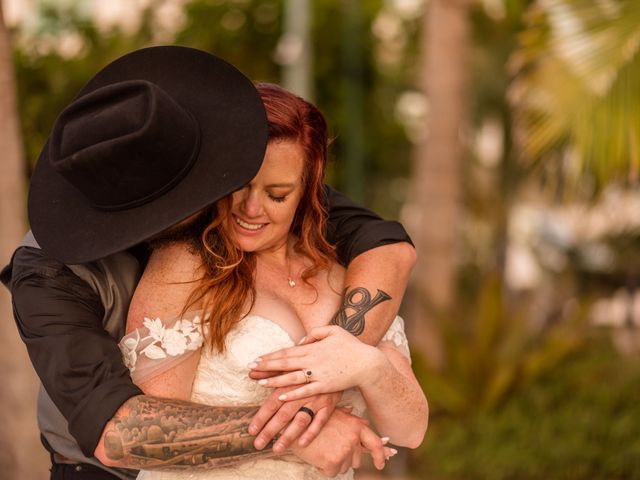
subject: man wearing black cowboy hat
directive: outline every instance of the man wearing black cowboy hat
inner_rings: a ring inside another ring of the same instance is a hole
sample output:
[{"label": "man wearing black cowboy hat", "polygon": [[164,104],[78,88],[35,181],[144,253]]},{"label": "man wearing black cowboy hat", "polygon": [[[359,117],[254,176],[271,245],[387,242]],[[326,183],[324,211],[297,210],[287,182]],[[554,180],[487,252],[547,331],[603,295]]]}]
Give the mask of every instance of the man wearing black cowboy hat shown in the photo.
[{"label": "man wearing black cowboy hat", "polygon": [[[39,395],[38,415],[43,444],[52,453],[52,478],[132,478],[133,470],[105,467],[94,455],[114,467],[155,468],[173,464],[161,448],[148,458],[118,450],[118,440],[103,434],[116,419],[143,412],[148,425],[161,425],[161,416],[169,411],[183,415],[204,415],[213,419],[204,434],[214,437],[223,429],[235,428],[244,439],[253,413],[242,407],[216,408],[147,397],[132,383],[116,343],[124,333],[128,305],[146,257],[139,245],[246,184],[259,171],[267,141],[267,126],[263,105],[251,82],[232,66],[208,53],[182,47],[154,47],[127,54],[97,73],[59,117],[33,173],[29,197],[29,216],[32,230],[2,273],[2,281],[11,289],[17,326],[43,386]],[[333,190],[327,189],[330,214],[328,238],[336,244],[340,258],[347,266],[347,285],[390,293],[391,301],[356,313],[366,319],[364,331],[352,332],[368,343],[377,344],[396,314],[416,254],[403,228],[357,206]],[[249,441],[215,452],[186,453],[191,466],[226,464],[258,453]],[[326,453],[315,465],[333,475],[361,445],[343,449],[343,458],[328,462]],[[274,420],[259,434],[265,442],[287,424]],[[159,442],[149,433],[138,445],[141,450]],[[292,425],[307,417],[294,411],[278,417],[293,419]],[[275,414],[273,402],[259,412],[261,416]],[[329,442],[339,451],[341,434]],[[343,428],[366,428],[353,423]],[[379,441],[367,446],[380,450]],[[313,464],[313,443],[308,458]]]}]

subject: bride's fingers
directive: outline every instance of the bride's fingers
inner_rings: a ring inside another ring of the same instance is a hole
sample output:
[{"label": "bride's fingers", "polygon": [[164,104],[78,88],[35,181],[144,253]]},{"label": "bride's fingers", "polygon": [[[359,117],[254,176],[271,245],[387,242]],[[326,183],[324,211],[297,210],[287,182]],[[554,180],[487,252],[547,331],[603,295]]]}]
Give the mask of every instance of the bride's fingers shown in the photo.
[{"label": "bride's fingers", "polygon": [[371,455],[373,460],[374,465],[378,470],[382,470],[385,465],[385,461],[387,457],[384,447],[383,442],[379,436],[369,428],[364,428],[361,432],[361,443]]},{"label": "bride's fingers", "polygon": [[274,377],[280,375],[284,374],[286,372],[276,371],[266,371],[250,370],[248,374],[249,377],[255,380],[257,380]]},{"label": "bride's fingers", "polygon": [[320,387],[319,382],[312,382],[314,383],[307,384],[283,394],[278,397],[278,400],[283,401],[293,401],[312,396],[318,394],[322,393],[326,393]]},{"label": "bride's fingers", "polygon": [[305,344],[321,340],[333,334],[343,331],[342,327],[340,327],[333,325],[329,325],[325,326],[316,327],[312,328],[304,339]]},{"label": "bride's fingers", "polygon": [[306,383],[306,374],[301,370],[296,371],[282,374],[268,378],[263,378],[258,381],[258,384],[270,388],[299,385]]},{"label": "bride's fingers", "polygon": [[285,348],[277,351],[261,355],[255,362],[259,362],[265,360],[271,360],[287,358],[292,358],[299,357],[305,355],[308,351],[308,347],[304,346],[297,346]]},{"label": "bride's fingers", "polygon": [[295,358],[265,359],[264,357],[249,364],[247,368],[257,371],[278,371],[289,372],[295,370],[301,370],[305,361],[301,358]]}]

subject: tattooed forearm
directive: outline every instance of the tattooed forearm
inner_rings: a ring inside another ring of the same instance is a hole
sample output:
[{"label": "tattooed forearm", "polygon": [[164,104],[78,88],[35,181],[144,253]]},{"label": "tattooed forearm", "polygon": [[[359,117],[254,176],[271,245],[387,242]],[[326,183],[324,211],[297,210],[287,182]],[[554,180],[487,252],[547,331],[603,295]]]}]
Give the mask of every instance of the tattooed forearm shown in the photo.
[{"label": "tattooed forearm", "polygon": [[161,399],[145,396],[139,396],[131,399],[124,404],[127,408],[119,410],[112,420],[113,428],[105,433],[104,441],[105,455],[119,466],[127,468],[172,470],[179,469],[209,468],[239,463],[253,457],[272,455],[270,448],[259,451],[254,448],[253,443],[254,438],[248,434],[248,424],[259,407],[213,407],[175,400]]},{"label": "tattooed forearm", "polygon": [[351,333],[355,336],[359,336],[364,331],[365,325],[365,314],[377,305],[392,298],[389,294],[379,289],[378,288],[376,296],[372,299],[369,291],[365,288],[361,287],[357,287],[350,290],[347,286],[343,292],[343,300],[340,308],[332,320],[331,324],[340,326]]}]

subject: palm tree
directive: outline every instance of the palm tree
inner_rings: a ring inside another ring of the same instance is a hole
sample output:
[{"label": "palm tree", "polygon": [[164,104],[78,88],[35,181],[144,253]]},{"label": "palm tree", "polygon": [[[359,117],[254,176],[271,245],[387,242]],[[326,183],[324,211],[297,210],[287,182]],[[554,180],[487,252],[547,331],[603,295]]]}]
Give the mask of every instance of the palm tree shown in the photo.
[{"label": "palm tree", "polygon": [[[35,418],[35,397],[37,382],[26,355],[25,348],[20,340],[12,318],[12,312],[8,291],[0,288],[0,369],[3,373],[3,384],[0,396],[0,423],[3,427],[3,434],[0,438],[0,465],[4,478],[45,478],[47,459],[39,443]],[[14,76],[9,34],[6,28],[0,1],[0,117],[2,124],[0,131],[0,150],[2,157],[0,164],[0,266],[4,266],[25,232],[25,166],[17,112]]]},{"label": "palm tree", "polygon": [[468,0],[430,0],[424,19],[421,47],[424,60],[422,82],[429,104],[429,113],[426,128],[429,136],[416,148],[410,201],[405,210],[405,221],[410,229],[419,253],[419,260],[415,270],[410,316],[414,326],[412,337],[419,349],[428,353],[437,362],[437,345],[433,343],[430,324],[434,313],[446,311],[454,303],[457,239],[461,196],[461,169],[464,150],[460,137],[467,118],[468,52],[470,29]]},{"label": "palm tree", "polygon": [[[580,168],[579,173],[589,172],[599,183],[612,179],[621,179],[637,184],[640,172],[640,58],[640,2],[633,0],[596,1],[592,0],[540,0],[528,11],[527,26],[521,37],[521,48],[514,58],[513,67],[517,73],[510,94],[517,113],[517,122],[523,140],[522,145],[526,158],[543,162],[554,152],[570,152]],[[576,174],[575,179],[585,178]]]}]

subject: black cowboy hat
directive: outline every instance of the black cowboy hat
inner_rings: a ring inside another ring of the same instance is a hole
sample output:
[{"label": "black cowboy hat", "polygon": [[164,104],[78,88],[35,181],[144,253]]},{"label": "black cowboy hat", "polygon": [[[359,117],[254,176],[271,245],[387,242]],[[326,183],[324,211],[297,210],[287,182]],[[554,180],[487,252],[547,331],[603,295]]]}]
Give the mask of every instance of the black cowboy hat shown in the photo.
[{"label": "black cowboy hat", "polygon": [[230,64],[206,52],[179,46],[161,46],[134,51],[114,61],[94,76],[58,118],[38,161],[31,179],[28,206],[31,228],[41,248],[50,256],[69,264],[88,262],[128,248],[164,230],[239,188],[252,179],[260,168],[266,147],[268,130],[264,106],[252,82]]}]

